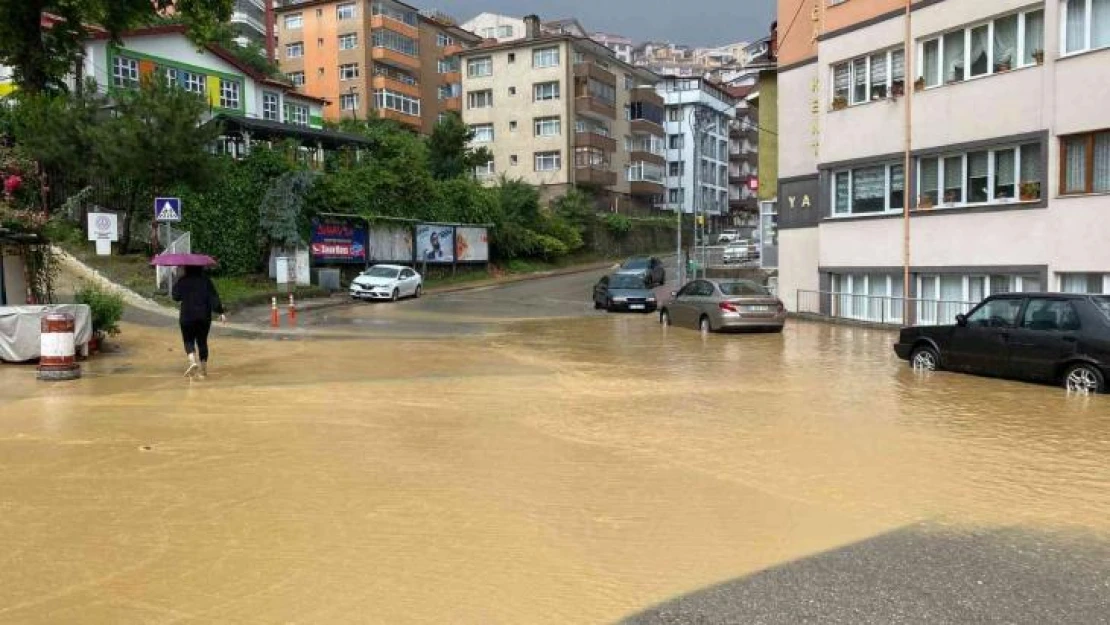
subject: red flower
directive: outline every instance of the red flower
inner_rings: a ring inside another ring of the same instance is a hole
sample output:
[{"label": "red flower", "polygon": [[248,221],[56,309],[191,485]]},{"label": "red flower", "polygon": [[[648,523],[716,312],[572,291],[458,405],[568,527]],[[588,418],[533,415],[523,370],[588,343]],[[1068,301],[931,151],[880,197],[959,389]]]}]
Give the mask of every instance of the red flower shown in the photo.
[{"label": "red flower", "polygon": [[22,186],[22,178],[17,175],[8,176],[4,181],[4,191],[9,196],[15,193]]}]

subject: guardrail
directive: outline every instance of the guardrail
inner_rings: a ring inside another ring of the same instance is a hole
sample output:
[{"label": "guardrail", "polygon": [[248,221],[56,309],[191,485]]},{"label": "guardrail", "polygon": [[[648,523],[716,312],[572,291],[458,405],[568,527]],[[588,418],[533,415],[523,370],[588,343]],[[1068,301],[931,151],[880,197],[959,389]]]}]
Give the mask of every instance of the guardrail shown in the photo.
[{"label": "guardrail", "polygon": [[[885,325],[930,325],[954,323],[957,315],[969,312],[978,302],[895,297],[824,291],[798,290],[795,312],[824,317]],[[906,322],[907,302],[910,319]]]}]

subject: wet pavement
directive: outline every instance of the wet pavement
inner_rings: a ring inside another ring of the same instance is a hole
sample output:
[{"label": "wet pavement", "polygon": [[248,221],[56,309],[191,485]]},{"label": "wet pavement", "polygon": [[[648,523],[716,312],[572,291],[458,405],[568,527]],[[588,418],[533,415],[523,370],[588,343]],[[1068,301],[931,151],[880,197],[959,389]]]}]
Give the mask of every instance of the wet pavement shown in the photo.
[{"label": "wet pavement", "polygon": [[213,376],[202,383],[182,380],[180,348],[173,328],[129,322],[116,350],[86,363],[83,380],[60,385],[39,385],[31,367],[0,367],[0,622],[496,623],[969,622],[1105,622],[1110,600],[1110,398],[1069,396],[1056,388],[946,374],[917,375],[892,355],[890,332],[797,322],[780,335],[709,336],[656,324],[655,316],[595,313],[587,299],[596,273],[398,303],[358,305],[306,315],[297,335],[268,340],[266,333],[226,333],[214,339]]}]

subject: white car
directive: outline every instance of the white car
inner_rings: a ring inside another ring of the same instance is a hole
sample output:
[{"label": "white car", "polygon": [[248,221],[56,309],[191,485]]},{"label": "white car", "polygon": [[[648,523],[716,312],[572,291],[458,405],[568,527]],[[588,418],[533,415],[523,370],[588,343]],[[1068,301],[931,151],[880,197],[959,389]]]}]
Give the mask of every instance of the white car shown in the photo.
[{"label": "white car", "polygon": [[404,297],[420,297],[422,293],[422,277],[417,272],[410,268],[396,265],[374,265],[353,280],[349,289],[351,299],[368,300],[386,300],[395,301]]},{"label": "white car", "polygon": [[737,240],[740,236],[739,231],[735,230],[725,230],[720,233],[717,238],[717,244],[726,244],[731,243]]},{"label": "white car", "polygon": [[723,264],[742,263],[752,259],[751,246],[747,240],[740,240],[729,243],[725,248],[723,252]]}]

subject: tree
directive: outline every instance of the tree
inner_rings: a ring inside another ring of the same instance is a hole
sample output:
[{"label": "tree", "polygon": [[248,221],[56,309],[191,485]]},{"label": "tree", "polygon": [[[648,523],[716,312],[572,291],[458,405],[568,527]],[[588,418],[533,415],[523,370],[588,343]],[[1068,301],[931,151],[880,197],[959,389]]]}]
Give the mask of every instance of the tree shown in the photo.
[{"label": "tree", "polygon": [[[171,11],[187,26],[189,35],[199,44],[214,41],[221,25],[230,19],[233,0],[0,0],[0,64],[11,65],[15,82],[26,92],[39,93],[49,90],[64,90],[65,78],[77,66],[92,24],[102,28],[116,41],[122,32],[153,22],[161,14]],[[44,13],[56,15],[61,19],[44,29],[41,21]]]},{"label": "tree", "polygon": [[443,180],[460,177],[472,173],[475,167],[484,165],[492,159],[492,154],[485,146],[476,150],[469,146],[474,137],[474,131],[464,124],[460,116],[454,112],[449,112],[434,128],[428,140],[429,154],[429,161],[433,176],[437,179]]},{"label": "tree", "polygon": [[306,202],[306,198],[317,178],[317,173],[305,170],[295,170],[287,173],[276,179],[266,193],[260,205],[259,233],[260,243],[265,247],[276,247],[288,250],[294,250],[305,242],[301,233]]}]

